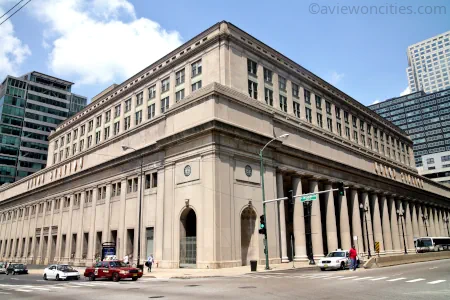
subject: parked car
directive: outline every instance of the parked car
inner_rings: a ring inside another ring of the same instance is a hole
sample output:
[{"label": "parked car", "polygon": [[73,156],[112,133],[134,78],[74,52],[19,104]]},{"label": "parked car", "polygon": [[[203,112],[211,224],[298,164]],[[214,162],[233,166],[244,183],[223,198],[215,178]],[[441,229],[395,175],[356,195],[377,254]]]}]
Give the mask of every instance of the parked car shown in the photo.
[{"label": "parked car", "polygon": [[[317,264],[318,267],[323,271],[327,269],[339,269],[343,270],[349,267],[350,265],[349,255],[349,251],[345,250],[338,249],[335,251],[333,251],[329,253],[326,257],[320,259],[318,263]],[[357,267],[359,267],[359,263],[360,263],[358,256],[357,258]]]},{"label": "parked car", "polygon": [[130,278],[134,281],[138,280],[143,274],[141,270],[137,268],[131,267],[127,264],[121,261],[116,260],[114,261],[102,261],[97,263],[92,267],[87,267],[83,275],[91,281],[102,278],[107,279],[111,279],[116,282],[122,279]]},{"label": "parked car", "polygon": [[80,277],[80,273],[71,266],[66,264],[61,264],[59,265],[51,265],[44,269],[44,272],[43,276],[44,280],[52,279],[59,280],[67,280],[71,279],[78,280]]},{"label": "parked car", "polygon": [[11,275],[22,274],[28,274],[28,271],[26,265],[18,263],[12,263],[7,267],[6,271],[6,275],[13,274]]},{"label": "parked car", "polygon": [[6,274],[6,263],[2,262],[0,262],[0,274]]}]

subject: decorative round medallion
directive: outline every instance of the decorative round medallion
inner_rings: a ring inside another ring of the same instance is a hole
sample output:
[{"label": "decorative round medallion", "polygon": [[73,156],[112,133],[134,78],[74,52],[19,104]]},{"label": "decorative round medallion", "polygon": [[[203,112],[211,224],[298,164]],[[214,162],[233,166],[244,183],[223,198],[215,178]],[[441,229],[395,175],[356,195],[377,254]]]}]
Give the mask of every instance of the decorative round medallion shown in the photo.
[{"label": "decorative round medallion", "polygon": [[184,168],[184,174],[187,178],[191,173],[191,167],[190,165],[186,165]]},{"label": "decorative round medallion", "polygon": [[253,176],[252,175],[252,169],[250,165],[246,165],[245,168],[245,174],[249,177]]}]

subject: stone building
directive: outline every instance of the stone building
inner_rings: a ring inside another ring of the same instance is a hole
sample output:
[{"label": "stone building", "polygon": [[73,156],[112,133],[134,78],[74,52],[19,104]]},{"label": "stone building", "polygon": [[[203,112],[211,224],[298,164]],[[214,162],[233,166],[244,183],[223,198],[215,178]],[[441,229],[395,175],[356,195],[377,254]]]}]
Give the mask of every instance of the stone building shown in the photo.
[{"label": "stone building", "polygon": [[[130,254],[136,263],[139,243],[141,257],[153,253],[159,267],[174,268],[189,266],[200,268],[216,268],[246,265],[252,258],[264,262],[263,238],[258,233],[258,218],[262,213],[262,205],[259,151],[271,139],[287,133],[289,138],[272,142],[263,152],[266,199],[280,198],[292,190],[295,195],[333,188],[340,181],[348,187],[345,197],[327,192],[308,204],[283,202],[267,204],[268,251],[271,263],[291,260],[304,261],[309,256],[319,257],[336,248],[349,248],[354,239],[361,254],[374,247],[374,241],[380,242],[381,255],[401,253],[403,249],[401,240],[403,229],[409,251],[414,248],[413,239],[417,236],[446,234],[444,218],[449,214],[450,189],[418,175],[414,163],[411,139],[400,129],[333,86],[228,22],[219,22],[129,79],[100,96],[83,110],[59,125],[51,135],[47,168],[0,189],[0,259],[33,263],[66,262],[79,265],[90,264],[100,251],[102,242],[116,242],[118,257]],[[293,237],[294,257],[289,243]],[[143,216],[140,229],[139,216]]]}]

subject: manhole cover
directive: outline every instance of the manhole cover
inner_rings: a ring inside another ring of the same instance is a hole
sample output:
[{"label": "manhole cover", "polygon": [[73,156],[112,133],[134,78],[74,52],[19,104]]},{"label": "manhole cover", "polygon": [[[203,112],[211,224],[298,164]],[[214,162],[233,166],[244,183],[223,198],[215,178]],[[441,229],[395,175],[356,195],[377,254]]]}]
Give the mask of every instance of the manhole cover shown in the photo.
[{"label": "manhole cover", "polygon": [[191,285],[187,285],[184,287],[196,287],[201,285],[197,285],[193,284]]},{"label": "manhole cover", "polygon": [[164,298],[164,296],[149,296],[151,297],[147,297],[152,299],[159,298]]},{"label": "manhole cover", "polygon": [[244,289],[248,289],[257,288],[254,286],[242,286],[244,287],[240,287],[238,288]]}]

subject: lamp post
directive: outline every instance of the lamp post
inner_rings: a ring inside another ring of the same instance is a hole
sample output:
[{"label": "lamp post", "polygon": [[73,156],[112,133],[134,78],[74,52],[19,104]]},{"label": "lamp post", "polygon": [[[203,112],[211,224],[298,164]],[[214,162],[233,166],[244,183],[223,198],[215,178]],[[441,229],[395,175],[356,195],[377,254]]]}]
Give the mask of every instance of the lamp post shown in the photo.
[{"label": "lamp post", "polygon": [[404,254],[407,254],[407,250],[405,237],[403,225],[404,210],[403,209],[399,209],[398,208],[397,213],[401,221],[402,231],[404,246]]},{"label": "lamp post", "polygon": [[[275,140],[280,139],[286,138],[290,135],[288,134],[283,134],[278,137],[274,138],[267,143],[265,145],[260,151],[259,153],[260,161],[260,170],[261,182],[262,194],[263,208],[264,222],[267,227],[266,208],[266,204],[264,203],[265,199],[264,180],[264,172],[263,153],[264,149],[272,142]],[[264,269],[269,270],[268,250],[267,233],[267,229],[264,234],[265,252],[266,265]]]},{"label": "lamp post", "polygon": [[444,223],[448,224],[446,225],[448,233],[449,238],[450,236],[449,221],[450,221],[448,216],[444,216],[443,219]]},{"label": "lamp post", "polygon": [[422,213],[421,217],[424,223],[426,231],[426,235],[428,236],[427,221],[428,217],[427,215],[423,215]]},{"label": "lamp post", "polygon": [[[137,266],[139,269],[140,265],[140,254],[141,248],[140,250],[141,238],[141,225],[142,205],[142,197],[143,187],[142,189],[143,180],[142,176],[143,172],[143,156],[141,153],[140,158],[141,158],[140,165],[140,179],[141,183],[140,184],[139,203],[139,207],[138,214],[139,212],[138,221],[138,241],[137,248],[138,246],[137,253]],[[123,151],[132,150],[136,151],[136,149],[128,146],[122,146]]]},{"label": "lamp post", "polygon": [[368,250],[368,258],[371,258],[370,243],[368,228],[367,219],[367,215],[369,208],[364,206],[361,202],[360,207],[360,209],[363,211],[364,215],[366,231],[367,240]]}]

